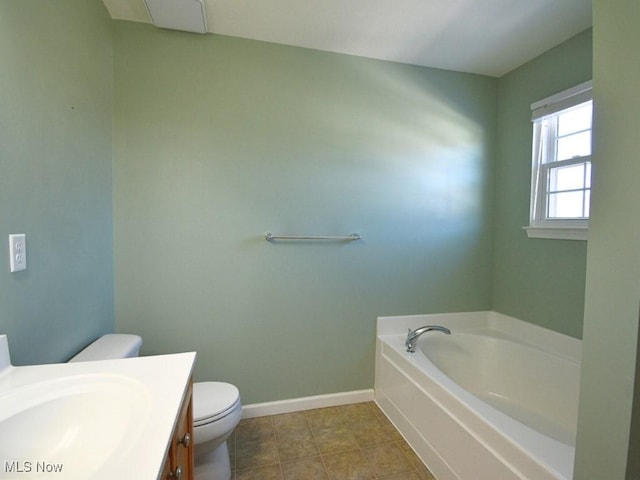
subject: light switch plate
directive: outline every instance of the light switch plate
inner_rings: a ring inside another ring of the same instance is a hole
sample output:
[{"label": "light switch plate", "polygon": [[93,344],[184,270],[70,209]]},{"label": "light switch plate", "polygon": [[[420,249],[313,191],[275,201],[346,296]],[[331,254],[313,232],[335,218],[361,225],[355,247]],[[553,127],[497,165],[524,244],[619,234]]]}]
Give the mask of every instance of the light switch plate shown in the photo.
[{"label": "light switch plate", "polygon": [[10,272],[16,272],[25,270],[27,265],[26,260],[26,234],[9,234],[9,241],[10,265]]}]

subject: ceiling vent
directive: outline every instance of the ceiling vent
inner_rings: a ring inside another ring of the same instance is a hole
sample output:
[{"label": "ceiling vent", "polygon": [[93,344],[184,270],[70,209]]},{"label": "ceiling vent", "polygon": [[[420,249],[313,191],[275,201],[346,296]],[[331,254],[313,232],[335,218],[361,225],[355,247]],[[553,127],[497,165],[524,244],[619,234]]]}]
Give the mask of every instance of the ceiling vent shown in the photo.
[{"label": "ceiling vent", "polygon": [[156,27],[198,33],[207,33],[207,24],[204,0],[143,0],[146,6],[152,22]]}]

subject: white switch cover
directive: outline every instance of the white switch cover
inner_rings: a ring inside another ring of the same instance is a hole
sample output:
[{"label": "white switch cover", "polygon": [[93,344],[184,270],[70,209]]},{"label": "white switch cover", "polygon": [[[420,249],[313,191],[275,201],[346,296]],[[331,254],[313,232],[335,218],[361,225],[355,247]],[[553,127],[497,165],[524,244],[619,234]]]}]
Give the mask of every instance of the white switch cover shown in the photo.
[{"label": "white switch cover", "polygon": [[9,237],[10,265],[10,272],[18,272],[26,269],[26,234],[10,234]]}]

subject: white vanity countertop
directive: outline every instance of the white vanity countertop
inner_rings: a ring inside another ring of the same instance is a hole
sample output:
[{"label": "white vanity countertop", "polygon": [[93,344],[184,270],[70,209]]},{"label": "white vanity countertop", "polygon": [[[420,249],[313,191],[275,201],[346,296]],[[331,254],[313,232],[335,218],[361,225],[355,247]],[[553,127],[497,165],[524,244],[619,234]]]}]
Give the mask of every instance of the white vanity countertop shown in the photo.
[{"label": "white vanity countertop", "polygon": [[[37,431],[42,426],[42,436],[51,435],[43,447],[21,446],[0,434],[0,479],[45,478],[67,480],[102,480],[121,479],[154,480],[159,477],[183,397],[188,386],[196,356],[195,352],[184,353],[113,360],[0,368],[0,424],[1,430],[10,430],[12,419],[18,418]],[[67,425],[51,426],[55,421],[51,412],[63,411],[66,406],[75,409],[69,416],[75,419]],[[56,473],[42,471],[57,467],[61,470]],[[65,404],[70,397],[72,403]]]}]

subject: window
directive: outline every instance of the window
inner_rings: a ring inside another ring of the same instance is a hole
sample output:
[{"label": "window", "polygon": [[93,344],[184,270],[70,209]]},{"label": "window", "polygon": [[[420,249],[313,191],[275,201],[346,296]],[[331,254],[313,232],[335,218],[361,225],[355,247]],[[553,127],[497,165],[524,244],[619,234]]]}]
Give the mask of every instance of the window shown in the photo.
[{"label": "window", "polygon": [[533,138],[533,152],[530,225],[525,228],[529,237],[538,238],[555,238],[579,240],[587,238],[591,186],[592,102],[591,82],[587,82],[573,88],[532,104]]}]

